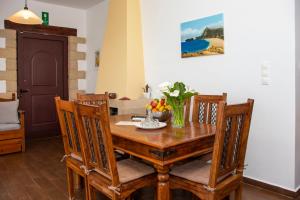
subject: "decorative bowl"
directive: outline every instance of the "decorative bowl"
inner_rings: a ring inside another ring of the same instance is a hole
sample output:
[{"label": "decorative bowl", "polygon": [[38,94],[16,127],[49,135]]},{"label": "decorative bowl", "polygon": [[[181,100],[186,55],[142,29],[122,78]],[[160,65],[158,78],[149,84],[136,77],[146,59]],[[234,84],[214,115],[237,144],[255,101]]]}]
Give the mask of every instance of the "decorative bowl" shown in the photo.
[{"label": "decorative bowl", "polygon": [[170,112],[169,111],[166,111],[162,112],[152,112],[153,118],[156,119],[157,119],[161,122],[165,122],[169,120],[171,115],[170,116]]}]

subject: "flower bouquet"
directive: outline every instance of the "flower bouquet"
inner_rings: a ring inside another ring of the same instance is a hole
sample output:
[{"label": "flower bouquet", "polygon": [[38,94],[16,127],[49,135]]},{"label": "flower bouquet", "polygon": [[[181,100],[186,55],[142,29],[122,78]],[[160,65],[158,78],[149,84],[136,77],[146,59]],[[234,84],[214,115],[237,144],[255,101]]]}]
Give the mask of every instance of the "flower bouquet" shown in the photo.
[{"label": "flower bouquet", "polygon": [[180,128],[184,127],[184,121],[185,123],[184,116],[184,105],[187,99],[191,98],[193,95],[198,94],[193,90],[192,90],[183,83],[181,82],[177,82],[173,84],[169,82],[164,82],[159,85],[160,90],[166,98],[167,102],[172,108],[172,126],[176,128]]}]

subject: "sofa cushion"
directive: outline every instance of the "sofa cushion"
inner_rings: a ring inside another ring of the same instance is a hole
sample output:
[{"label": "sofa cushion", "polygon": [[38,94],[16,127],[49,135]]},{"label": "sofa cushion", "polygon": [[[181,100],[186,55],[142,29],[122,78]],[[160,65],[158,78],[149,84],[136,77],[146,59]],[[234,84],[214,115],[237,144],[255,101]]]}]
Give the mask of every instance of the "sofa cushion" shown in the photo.
[{"label": "sofa cushion", "polygon": [[16,130],[20,128],[20,124],[16,123],[17,124],[0,124],[0,131],[3,131]]},{"label": "sofa cushion", "polygon": [[17,99],[16,101],[0,102],[0,108],[1,112],[0,113],[0,124],[15,124],[19,123],[18,110],[19,102]]}]

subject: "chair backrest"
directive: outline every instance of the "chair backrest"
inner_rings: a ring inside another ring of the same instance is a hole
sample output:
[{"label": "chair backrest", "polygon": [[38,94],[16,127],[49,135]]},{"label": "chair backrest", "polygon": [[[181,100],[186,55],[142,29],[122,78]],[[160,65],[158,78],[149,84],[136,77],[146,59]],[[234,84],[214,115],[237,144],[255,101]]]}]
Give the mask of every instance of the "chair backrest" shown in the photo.
[{"label": "chair backrest", "polygon": [[109,117],[106,102],[96,106],[89,105],[77,104],[78,109],[79,123],[80,128],[82,132],[83,140],[85,151],[86,163],[85,164],[89,170],[93,169],[103,176],[111,180],[113,186],[119,186],[119,179],[114,152],[110,127]]},{"label": "chair backrest", "polygon": [[225,101],[221,101],[219,104],[219,109],[218,111],[216,133],[212,161],[210,174],[209,187],[214,188],[222,180],[227,177],[237,173],[241,174],[243,173],[245,157],[246,150],[253,108],[254,100],[248,99],[247,103],[234,105],[226,105]]},{"label": "chair backrest", "polygon": [[16,100],[16,96],[15,93],[12,93],[12,98],[0,98],[0,102],[14,101]]},{"label": "chair backrest", "polygon": [[66,155],[71,155],[80,159],[82,159],[82,148],[80,136],[80,131],[78,127],[78,117],[76,107],[74,102],[61,100],[60,97],[55,97],[55,100],[57,112],[61,130],[61,134],[62,134],[65,152]]},{"label": "chair backrest", "polygon": [[190,109],[191,105],[191,98],[189,98],[185,100],[185,111],[184,109],[185,122],[189,122],[190,112],[191,107]]},{"label": "chair backrest", "polygon": [[108,104],[109,100],[109,97],[107,93],[103,94],[80,93],[77,93],[77,101],[82,104],[89,105],[98,105],[103,103],[103,102]]},{"label": "chair backrest", "polygon": [[105,94],[101,94],[85,93],[77,93],[77,102],[81,104],[88,105],[99,105],[106,102],[107,108],[110,114],[109,103],[109,96],[107,92]]},{"label": "chair backrest", "polygon": [[223,93],[223,95],[195,95],[194,98],[193,108],[192,121],[194,122],[198,122],[206,124],[211,124],[216,125],[218,107],[218,103],[221,101],[225,101],[226,103],[227,97],[227,93]]}]

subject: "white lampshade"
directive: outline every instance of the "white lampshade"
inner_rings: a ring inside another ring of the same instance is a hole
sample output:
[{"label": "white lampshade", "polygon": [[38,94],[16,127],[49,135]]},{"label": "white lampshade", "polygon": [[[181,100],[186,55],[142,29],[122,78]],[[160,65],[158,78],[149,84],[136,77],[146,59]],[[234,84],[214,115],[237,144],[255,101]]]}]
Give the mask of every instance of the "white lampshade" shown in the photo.
[{"label": "white lampshade", "polygon": [[15,23],[26,24],[31,24],[33,25],[38,24],[42,24],[42,20],[34,13],[28,9],[27,5],[27,1],[26,0],[24,9],[17,12],[7,19]]}]

